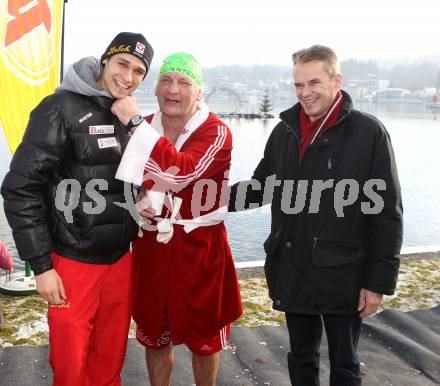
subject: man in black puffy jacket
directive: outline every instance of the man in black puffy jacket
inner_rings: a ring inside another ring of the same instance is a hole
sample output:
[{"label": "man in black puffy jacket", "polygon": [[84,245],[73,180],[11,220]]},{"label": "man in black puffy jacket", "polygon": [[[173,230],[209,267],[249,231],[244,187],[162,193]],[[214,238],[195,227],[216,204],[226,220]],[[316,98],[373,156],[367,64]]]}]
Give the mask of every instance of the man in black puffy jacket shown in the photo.
[{"label": "man in black puffy jacket", "polygon": [[288,358],[289,373],[293,386],[319,386],[319,350],[322,334],[325,327],[329,348],[331,386],[352,386],[361,384],[357,347],[362,318],[376,311],[384,294],[394,294],[399,266],[399,254],[402,241],[402,207],[399,182],[390,138],[384,126],[376,118],[354,109],[349,95],[341,90],[342,76],[338,58],[329,47],[313,46],[293,54],[294,68],[293,73],[298,103],[280,114],[281,122],[275,127],[268,140],[263,157],[254,173],[250,189],[238,182],[231,190],[230,211],[246,209],[251,202],[260,205],[271,203],[272,222],[271,233],[264,245],[266,253],[265,272],[270,295],[275,309],[285,312],[291,348]]},{"label": "man in black puffy jacket", "polygon": [[29,262],[34,272],[38,292],[48,303],[48,319],[50,334],[50,362],[54,372],[54,385],[121,385],[120,373],[125,354],[131,310],[131,275],[132,263],[129,247],[138,230],[137,224],[123,207],[130,190],[114,177],[129,137],[128,130],[136,124],[135,120],[125,127],[112,112],[113,103],[132,94],[144,79],[150,67],[153,50],[143,35],[124,31],[116,36],[100,59],[87,57],[72,65],[63,82],[53,95],[46,97],[31,113],[29,122],[21,144],[15,153],[1,189],[6,213],[20,257]]}]

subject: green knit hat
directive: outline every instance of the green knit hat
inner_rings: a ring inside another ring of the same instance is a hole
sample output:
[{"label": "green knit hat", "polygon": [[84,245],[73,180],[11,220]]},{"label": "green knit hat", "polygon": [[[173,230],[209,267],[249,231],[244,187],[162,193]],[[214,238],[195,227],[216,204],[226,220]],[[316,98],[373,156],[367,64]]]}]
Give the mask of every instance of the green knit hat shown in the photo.
[{"label": "green knit hat", "polygon": [[194,81],[200,88],[203,83],[202,70],[200,65],[192,55],[188,53],[184,52],[179,52],[170,55],[164,59],[164,61],[159,71],[159,76],[169,73],[173,72],[177,72],[182,74],[188,77]]}]

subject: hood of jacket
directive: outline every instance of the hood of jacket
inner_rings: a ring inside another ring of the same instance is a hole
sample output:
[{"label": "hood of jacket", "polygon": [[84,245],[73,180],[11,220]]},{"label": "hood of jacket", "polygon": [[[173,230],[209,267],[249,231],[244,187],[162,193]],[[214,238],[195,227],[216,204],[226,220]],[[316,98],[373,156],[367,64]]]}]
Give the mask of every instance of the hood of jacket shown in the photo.
[{"label": "hood of jacket", "polygon": [[68,91],[87,96],[99,96],[114,99],[110,93],[102,88],[97,82],[102,71],[102,66],[98,58],[92,57],[86,57],[76,62],[70,66],[61,85],[57,88],[55,92]]}]

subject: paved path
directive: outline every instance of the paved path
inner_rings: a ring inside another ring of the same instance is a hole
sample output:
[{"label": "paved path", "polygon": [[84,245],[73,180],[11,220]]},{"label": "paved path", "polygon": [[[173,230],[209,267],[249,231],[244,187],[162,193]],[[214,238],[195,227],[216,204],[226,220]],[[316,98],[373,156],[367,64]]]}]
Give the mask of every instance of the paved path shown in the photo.
[{"label": "paved path", "polygon": [[[363,385],[372,386],[392,385],[399,386],[423,386],[440,385],[440,306],[424,311],[414,311],[406,313],[388,310],[366,320],[360,340],[359,349],[364,375]],[[222,361],[218,379],[218,386],[236,386],[265,385],[280,386],[289,385],[286,357],[288,349],[288,337],[286,329],[281,327],[263,327],[257,328],[237,327],[232,330],[230,342],[231,349],[222,352]],[[51,384],[51,372],[47,363],[48,347],[21,346],[0,349],[0,386],[45,386]],[[142,349],[134,339],[130,339],[123,371],[123,384],[131,386],[148,385]],[[192,386],[193,382],[190,354],[184,346],[178,346],[176,350],[176,361],[173,385]],[[323,385],[327,385],[329,372],[325,339],[322,348],[321,373]]]}]

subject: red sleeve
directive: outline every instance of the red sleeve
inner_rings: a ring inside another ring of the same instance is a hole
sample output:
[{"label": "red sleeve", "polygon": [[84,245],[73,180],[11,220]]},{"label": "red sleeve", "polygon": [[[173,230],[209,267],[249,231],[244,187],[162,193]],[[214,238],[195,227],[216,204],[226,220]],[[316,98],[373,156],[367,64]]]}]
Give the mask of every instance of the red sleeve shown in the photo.
[{"label": "red sleeve", "polygon": [[220,123],[220,124],[197,129],[187,140],[180,151],[177,151],[174,145],[166,138],[162,137],[158,140],[153,149],[144,171],[144,179],[143,186],[151,189],[154,185],[156,190],[162,190],[171,189],[175,191],[180,190],[201,178],[209,178],[223,170],[228,170],[230,165],[232,145],[232,137],[228,127]]}]

